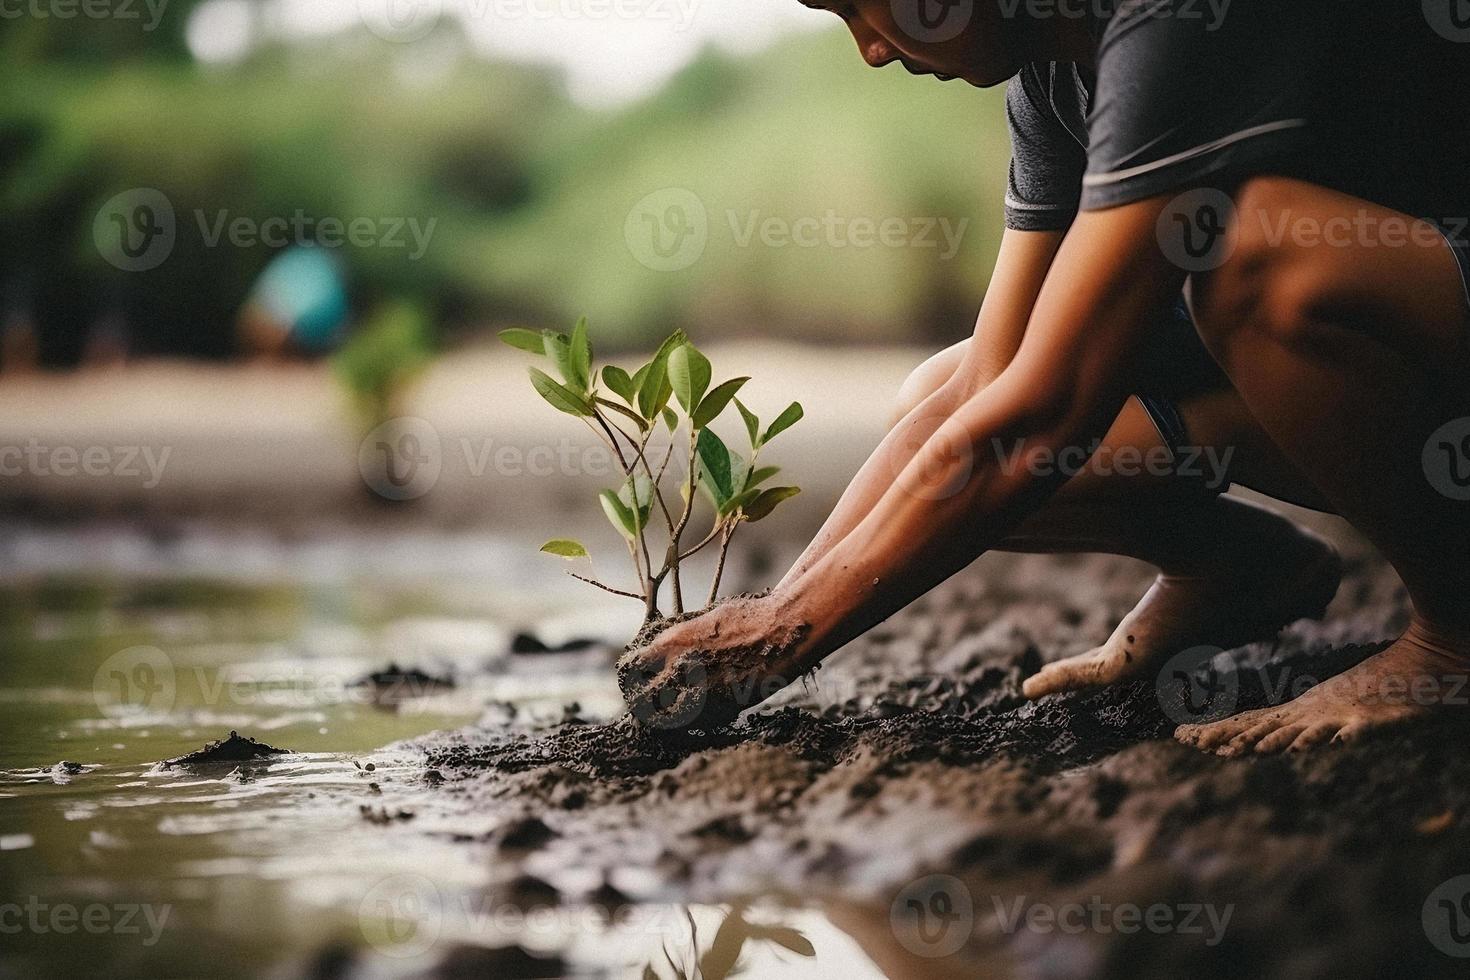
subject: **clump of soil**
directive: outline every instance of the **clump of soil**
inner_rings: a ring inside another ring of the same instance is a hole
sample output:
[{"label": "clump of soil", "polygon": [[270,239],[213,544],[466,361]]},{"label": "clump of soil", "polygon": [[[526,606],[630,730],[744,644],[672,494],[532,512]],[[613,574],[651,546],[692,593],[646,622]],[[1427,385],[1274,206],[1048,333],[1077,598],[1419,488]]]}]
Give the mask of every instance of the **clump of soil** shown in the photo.
[{"label": "clump of soil", "polygon": [[573,653],[579,653],[598,648],[601,644],[593,639],[582,637],[574,638],[559,644],[549,645],[531,632],[518,632],[511,641],[510,653],[518,655],[527,655]]},{"label": "clump of soil", "polygon": [[757,635],[759,640],[749,643],[720,642],[719,636],[712,636],[709,648],[691,648],[670,659],[649,655],[645,648],[672,625],[700,616],[708,609],[646,624],[617,664],[618,683],[635,722],[653,730],[680,733],[710,732],[731,724],[742,712],[787,686],[807,669],[794,664],[789,654],[807,632],[805,624],[776,624],[762,619],[755,630],[743,631],[740,616],[748,610],[751,617],[760,615],[748,605],[759,596],[741,594],[716,603],[725,607],[724,623],[737,635]]},{"label": "clump of soil", "polygon": [[380,701],[398,701],[435,694],[454,689],[456,685],[454,679],[448,676],[436,676],[418,668],[401,668],[395,663],[390,663],[386,669],[371,673],[354,682],[354,686],[372,688],[374,698]]},{"label": "clump of soil", "polygon": [[227,737],[210,743],[198,750],[160,763],[161,768],[203,765],[222,763],[240,763],[289,753],[289,750],[274,747],[249,737],[244,737],[232,730]]}]

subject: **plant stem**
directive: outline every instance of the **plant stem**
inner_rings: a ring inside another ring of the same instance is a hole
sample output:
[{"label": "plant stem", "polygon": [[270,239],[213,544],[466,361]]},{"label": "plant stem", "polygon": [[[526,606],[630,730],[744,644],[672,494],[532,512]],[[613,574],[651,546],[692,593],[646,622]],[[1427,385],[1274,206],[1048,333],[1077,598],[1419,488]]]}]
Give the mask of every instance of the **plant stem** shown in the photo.
[{"label": "plant stem", "polygon": [[650,562],[649,571],[652,576],[652,590],[656,592],[670,571],[675,572],[671,587],[675,614],[682,612],[682,596],[681,585],[677,573],[677,544],[675,538],[675,522],[661,491],[661,479],[673,450],[672,441],[656,476],[647,460],[647,441],[651,433],[644,436],[638,447],[636,462],[641,462],[651,484],[651,489],[662,513],[669,536],[669,543],[662,566],[657,575],[653,575]]},{"label": "plant stem", "polygon": [[731,539],[738,522],[731,521],[722,525],[721,538],[721,543],[714,575],[706,605],[712,605],[717,599],[720,580],[723,572]]},{"label": "plant stem", "polygon": [[694,503],[697,466],[697,434],[691,422],[690,428],[688,460],[688,479],[684,505],[680,518],[671,534],[669,556],[668,562],[673,576],[672,588],[675,599],[675,615],[682,614],[683,608],[680,578],[680,554],[679,549],[680,539],[692,513]]},{"label": "plant stem", "polygon": [[613,594],[634,599],[640,601],[645,601],[645,597],[631,592],[614,588],[592,578],[581,575],[577,573],[568,571],[567,574],[576,579]]},{"label": "plant stem", "polygon": [[637,448],[631,437],[619,427],[610,424],[599,410],[594,409],[593,416],[605,434],[606,440],[618,457],[633,499],[632,509],[638,522],[633,551],[633,559],[640,583],[647,593],[647,608],[656,613],[656,586],[645,535],[645,522],[641,520],[641,509],[638,499],[634,474],[638,456],[631,465],[617,442],[615,433],[620,434]]},{"label": "plant stem", "polygon": [[680,560],[684,561],[696,554],[717,538],[721,532],[722,526],[717,523],[711,530],[708,535],[698,543],[680,555]]}]

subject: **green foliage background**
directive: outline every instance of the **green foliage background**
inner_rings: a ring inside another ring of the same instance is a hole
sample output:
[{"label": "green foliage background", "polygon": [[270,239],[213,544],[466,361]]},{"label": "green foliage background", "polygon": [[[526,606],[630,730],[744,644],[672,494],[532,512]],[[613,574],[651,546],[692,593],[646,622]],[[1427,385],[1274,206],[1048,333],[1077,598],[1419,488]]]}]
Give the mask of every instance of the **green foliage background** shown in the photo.
[{"label": "green foliage background", "polygon": [[[191,3],[178,2],[153,34],[114,23],[11,21],[0,38],[0,197],[0,287],[38,321],[46,360],[62,363],[75,356],[88,325],[101,312],[122,311],[143,351],[222,356],[233,351],[233,318],[271,249],[205,247],[194,212],[266,218],[275,215],[410,217],[437,221],[427,254],[415,263],[402,250],[344,247],[356,306],[363,311],[387,296],[407,298],[429,311],[439,328],[461,335],[516,321],[560,327],[586,312],[612,348],[646,345],[675,327],[713,334],[756,333],[858,342],[961,337],[980,301],[999,236],[1007,147],[1001,93],[866,68],[843,31],[795,37],[747,60],[708,52],[651,98],[617,111],[593,111],[570,102],[554,70],[477,59],[452,24],[412,45],[390,45],[362,31],[265,48],[233,68],[195,65],[180,40]],[[830,211],[842,218],[968,218],[958,255],[944,262],[940,248],[739,247],[729,225],[758,217],[823,219]],[[164,191],[178,214],[178,242],[168,261],[151,272],[124,274],[103,262],[91,238],[96,209],[120,190],[142,186]],[[627,212],[644,194],[672,185],[696,192],[710,215],[710,240],[702,259],[681,272],[654,272],[635,261],[622,236]]]}]

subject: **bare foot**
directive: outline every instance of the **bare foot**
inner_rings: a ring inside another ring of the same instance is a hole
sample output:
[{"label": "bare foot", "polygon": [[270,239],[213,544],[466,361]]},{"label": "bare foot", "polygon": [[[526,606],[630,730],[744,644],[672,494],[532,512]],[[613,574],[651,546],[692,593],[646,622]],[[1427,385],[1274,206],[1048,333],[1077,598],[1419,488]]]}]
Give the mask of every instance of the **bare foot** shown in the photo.
[{"label": "bare foot", "polygon": [[1034,699],[1053,693],[1114,684],[1156,668],[1159,663],[1186,649],[1206,645],[1229,649],[1272,637],[1288,624],[1304,618],[1322,618],[1341,581],[1341,561],[1334,548],[1323,539],[1289,525],[1285,529],[1286,540],[1273,542],[1260,553],[1271,560],[1263,567],[1243,575],[1239,567],[1224,567],[1218,575],[1160,575],[1133,611],[1127,615],[1106,642],[1092,651],[1047,665],[1023,683],[1024,696]]},{"label": "bare foot", "polygon": [[1254,710],[1210,724],[1180,726],[1174,734],[1178,741],[1225,756],[1236,756],[1252,750],[1258,753],[1304,750],[1328,741],[1343,742],[1353,740],[1372,730],[1416,719],[1437,708],[1466,704],[1470,696],[1470,641],[1437,631],[1417,619],[1394,644],[1347,671],[1317,685],[1285,705]]},{"label": "bare foot", "polygon": [[812,667],[798,656],[798,647],[807,630],[805,624],[792,621],[772,596],[736,596],[690,619],[666,627],[641,648],[631,650],[618,661],[618,682],[635,720],[646,727],[672,731],[707,730],[729,724],[744,710],[772,696]]}]

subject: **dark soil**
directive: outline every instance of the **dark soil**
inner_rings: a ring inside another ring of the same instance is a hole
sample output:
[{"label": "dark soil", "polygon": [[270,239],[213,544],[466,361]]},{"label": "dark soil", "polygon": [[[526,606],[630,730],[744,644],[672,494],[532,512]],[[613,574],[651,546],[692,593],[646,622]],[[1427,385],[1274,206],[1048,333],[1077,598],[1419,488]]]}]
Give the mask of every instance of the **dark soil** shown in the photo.
[{"label": "dark soil", "polygon": [[[1083,651],[1103,638],[1147,582],[1139,566],[1117,559],[992,556],[841,652],[811,679],[727,727],[677,736],[622,720],[533,731],[480,727],[419,742],[446,793],[479,819],[499,819],[500,831],[460,839],[485,843],[511,882],[520,867],[555,881],[558,867],[598,871],[632,899],[718,901],[773,892],[816,900],[890,976],[1291,977],[1464,976],[1464,961],[1449,957],[1430,940],[1431,891],[1470,869],[1470,755],[1462,750],[1470,728],[1458,713],[1356,744],[1289,756],[1225,760],[1184,747],[1169,738],[1177,722],[1277,702],[1362,660],[1404,624],[1404,598],[1383,566],[1357,559],[1326,624],[1298,624],[1273,643],[1244,648],[1191,676],[1165,674],[1099,692],[1024,701],[1018,686],[1046,660]],[[1094,906],[1166,907],[1179,928],[1111,928],[1109,919],[1080,930],[1016,927],[1010,911]],[[937,880],[963,934],[954,949],[916,940],[905,910],[929,908]],[[1222,930],[1184,928],[1206,908],[1226,921]],[[591,902],[592,895],[566,892],[560,900]]]},{"label": "dark soil", "polygon": [[[807,624],[780,627],[759,620],[760,641],[751,645],[723,646],[717,650],[695,648],[679,651],[678,662],[671,664],[643,649],[673,624],[703,615],[709,608],[646,623],[618,661],[616,677],[634,723],[681,738],[726,727],[748,708],[791,684],[804,671],[792,665],[788,655],[808,630]],[[747,603],[759,596],[743,594],[719,600],[715,605],[725,607],[721,614],[764,616]]]},{"label": "dark soil", "polygon": [[395,701],[430,695],[456,688],[453,677],[433,675],[419,668],[402,668],[391,662],[386,669],[369,674],[355,682],[354,686],[371,688],[375,698],[381,701]]},{"label": "dark soil", "polygon": [[164,769],[179,766],[194,766],[224,763],[237,763],[288,754],[288,750],[276,748],[248,737],[243,737],[233,730],[227,737],[210,743],[200,749],[182,756],[159,763]]},{"label": "dark soil", "polygon": [[578,653],[598,648],[601,644],[597,640],[583,637],[571,639],[559,644],[549,645],[534,634],[526,632],[518,632],[512,639],[509,650],[511,654],[524,655]]}]

